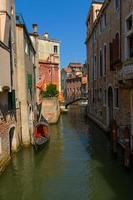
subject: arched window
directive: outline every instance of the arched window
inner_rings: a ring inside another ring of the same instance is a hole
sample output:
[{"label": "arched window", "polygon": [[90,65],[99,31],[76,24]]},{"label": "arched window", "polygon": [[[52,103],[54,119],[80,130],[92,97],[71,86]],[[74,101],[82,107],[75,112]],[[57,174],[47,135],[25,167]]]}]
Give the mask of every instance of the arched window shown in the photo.
[{"label": "arched window", "polygon": [[116,59],[118,60],[120,57],[119,53],[120,55],[120,42],[119,33],[117,33],[115,37],[115,41],[116,45],[115,43],[116,53]]}]

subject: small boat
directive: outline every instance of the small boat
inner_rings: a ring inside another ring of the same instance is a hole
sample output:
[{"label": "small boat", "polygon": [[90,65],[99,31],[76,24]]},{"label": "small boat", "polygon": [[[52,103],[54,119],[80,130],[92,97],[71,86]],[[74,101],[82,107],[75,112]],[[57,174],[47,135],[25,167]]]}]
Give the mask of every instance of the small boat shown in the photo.
[{"label": "small boat", "polygon": [[48,123],[46,119],[42,117],[41,118],[35,125],[34,136],[34,142],[33,144],[36,150],[42,149],[49,141],[50,138],[49,129]]}]

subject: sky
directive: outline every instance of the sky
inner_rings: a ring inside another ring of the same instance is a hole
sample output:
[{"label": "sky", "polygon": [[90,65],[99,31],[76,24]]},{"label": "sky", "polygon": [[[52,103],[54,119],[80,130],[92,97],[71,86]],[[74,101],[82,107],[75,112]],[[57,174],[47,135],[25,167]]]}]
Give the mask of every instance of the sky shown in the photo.
[{"label": "sky", "polygon": [[16,12],[21,13],[23,16],[28,29],[31,33],[32,29],[32,24],[37,22],[38,26],[38,30],[39,34],[43,35],[45,32],[49,32],[49,37],[61,41],[61,67],[67,67],[70,62],[78,62],[85,63],[86,57],[86,49],[85,45],[86,31],[86,25],[85,23],[91,0],[66,0],[68,1],[62,0],[16,0]]}]

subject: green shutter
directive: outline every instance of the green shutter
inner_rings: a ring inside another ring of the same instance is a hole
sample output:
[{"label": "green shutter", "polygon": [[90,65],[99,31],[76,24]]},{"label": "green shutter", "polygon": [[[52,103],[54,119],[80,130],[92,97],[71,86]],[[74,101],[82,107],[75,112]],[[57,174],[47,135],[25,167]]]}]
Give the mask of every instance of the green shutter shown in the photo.
[{"label": "green shutter", "polygon": [[28,74],[28,89],[32,89],[32,75],[30,74]]},{"label": "green shutter", "polygon": [[8,93],[8,110],[15,110],[16,108],[16,99],[15,90],[12,90],[12,91]]},{"label": "green shutter", "polygon": [[12,90],[12,108],[13,110],[16,109],[16,97],[15,90]]}]

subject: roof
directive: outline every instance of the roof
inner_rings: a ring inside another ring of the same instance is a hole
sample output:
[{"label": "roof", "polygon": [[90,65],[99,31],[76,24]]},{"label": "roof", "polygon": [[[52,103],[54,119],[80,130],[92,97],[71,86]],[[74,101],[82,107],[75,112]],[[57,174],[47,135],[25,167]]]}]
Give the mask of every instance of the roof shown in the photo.
[{"label": "roof", "polygon": [[16,15],[16,27],[20,27],[23,28],[26,35],[28,39],[28,41],[29,41],[32,48],[35,53],[36,53],[35,49],[32,42],[29,34],[24,20],[22,15],[18,13]]},{"label": "roof", "polygon": [[67,67],[63,69],[65,70],[64,71],[67,73],[71,73],[72,72],[71,68]]},{"label": "roof", "polygon": [[41,40],[52,42],[59,43],[61,43],[59,40],[50,38],[46,38],[43,36],[42,36],[37,37]]},{"label": "roof", "polygon": [[69,63],[69,66],[67,67],[83,67],[83,64],[79,63]]}]

